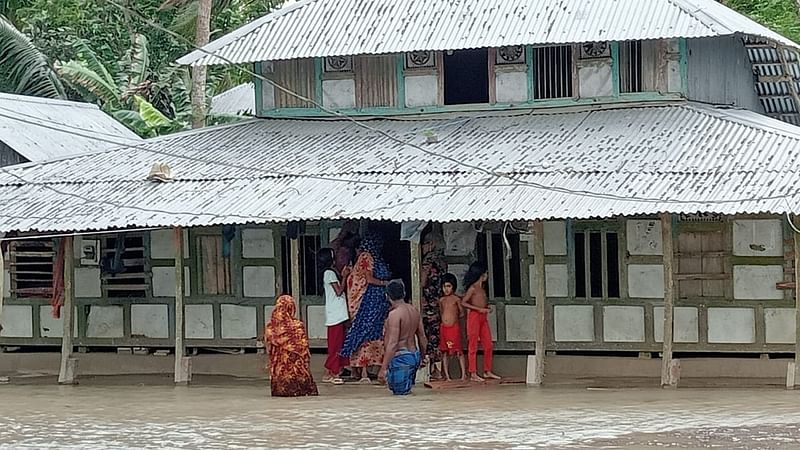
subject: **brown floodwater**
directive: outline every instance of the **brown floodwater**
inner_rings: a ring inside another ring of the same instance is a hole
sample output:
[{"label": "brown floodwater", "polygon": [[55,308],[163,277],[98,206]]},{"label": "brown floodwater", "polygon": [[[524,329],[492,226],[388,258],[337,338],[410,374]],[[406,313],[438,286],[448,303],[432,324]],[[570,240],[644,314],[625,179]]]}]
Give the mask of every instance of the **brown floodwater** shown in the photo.
[{"label": "brown floodwater", "polygon": [[292,399],[270,398],[265,383],[219,383],[180,387],[152,385],[142,386],[105,383],[78,386],[28,385],[0,385],[0,449],[200,448],[205,449],[239,448],[292,449],[338,448],[343,449],[429,448],[478,449],[555,448],[800,448],[800,393],[775,389],[589,389],[573,387],[541,388],[507,386],[441,391],[427,390],[418,386],[411,397],[393,397],[380,386],[321,386],[321,397]]}]

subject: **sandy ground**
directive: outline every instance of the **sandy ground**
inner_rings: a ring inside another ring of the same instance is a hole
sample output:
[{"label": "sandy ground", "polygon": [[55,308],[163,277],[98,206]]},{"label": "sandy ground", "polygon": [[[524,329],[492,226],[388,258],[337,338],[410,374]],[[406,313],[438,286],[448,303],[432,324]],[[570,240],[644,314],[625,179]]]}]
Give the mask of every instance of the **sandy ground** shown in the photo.
[{"label": "sandy ground", "polygon": [[145,378],[138,385],[131,379],[111,378],[85,380],[80,386],[55,386],[51,384],[0,384],[0,448],[16,449],[195,448],[215,449],[230,448],[337,448],[341,449],[428,448],[487,449],[536,448],[722,448],[727,449],[800,448],[800,392],[771,389],[690,389],[668,390],[641,388],[613,389],[566,387],[529,388],[517,385],[434,391],[418,386],[410,397],[392,397],[383,386],[321,386],[320,397],[295,399],[270,398],[265,381],[256,380],[224,380],[212,377],[199,379],[190,387],[171,387],[168,377]]}]

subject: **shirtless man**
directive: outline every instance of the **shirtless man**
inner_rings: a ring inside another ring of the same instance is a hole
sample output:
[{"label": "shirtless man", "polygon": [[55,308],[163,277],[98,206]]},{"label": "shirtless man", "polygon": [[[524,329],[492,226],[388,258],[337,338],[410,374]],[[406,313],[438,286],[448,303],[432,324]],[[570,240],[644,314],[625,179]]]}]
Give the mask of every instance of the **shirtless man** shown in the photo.
[{"label": "shirtless man", "polygon": [[[467,290],[462,301],[463,307],[468,310],[467,323],[468,357],[468,369],[470,373],[470,380],[476,382],[483,382],[484,378],[495,379],[501,378],[492,372],[493,342],[487,316],[491,311],[484,285],[488,279],[488,274],[485,266],[479,262],[474,262],[469,268],[465,277],[465,286]],[[483,347],[484,352],[483,367],[483,378],[477,374],[477,354],[479,342]]]},{"label": "shirtless man", "polygon": [[385,342],[385,354],[383,364],[378,375],[380,382],[386,382],[394,395],[408,395],[415,382],[416,373],[420,366],[424,356],[419,349],[427,349],[427,340],[425,336],[420,313],[416,308],[409,304],[405,303],[405,287],[402,280],[391,280],[386,287],[387,296],[392,305],[386,321]]}]

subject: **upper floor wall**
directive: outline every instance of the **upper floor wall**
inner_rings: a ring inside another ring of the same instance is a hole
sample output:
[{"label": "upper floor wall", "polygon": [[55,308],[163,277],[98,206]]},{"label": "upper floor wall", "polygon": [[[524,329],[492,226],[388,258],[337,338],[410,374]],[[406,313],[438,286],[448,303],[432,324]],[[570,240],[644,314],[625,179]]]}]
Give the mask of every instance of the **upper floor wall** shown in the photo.
[{"label": "upper floor wall", "polygon": [[422,51],[401,54],[313,58],[257,63],[256,71],[292,93],[256,79],[258,116],[329,115],[314,105],[350,114],[409,114],[459,110],[507,109],[685,98],[713,103],[730,104],[761,112],[753,85],[753,77],[746,50],[740,38],[725,37],[690,41],[683,39],[592,43],[543,47],[521,46],[436,52]]}]

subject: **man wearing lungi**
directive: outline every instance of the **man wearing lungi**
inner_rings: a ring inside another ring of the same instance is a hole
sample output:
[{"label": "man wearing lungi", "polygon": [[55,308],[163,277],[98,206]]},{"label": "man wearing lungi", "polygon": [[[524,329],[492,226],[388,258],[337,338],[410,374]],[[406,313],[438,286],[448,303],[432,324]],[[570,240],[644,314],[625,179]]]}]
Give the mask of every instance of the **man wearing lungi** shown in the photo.
[{"label": "man wearing lungi", "polygon": [[383,364],[379,373],[379,380],[386,382],[394,395],[408,395],[415,382],[416,373],[424,358],[424,352],[427,347],[427,342],[420,313],[416,308],[405,302],[405,287],[402,280],[397,279],[389,282],[386,288],[387,297],[391,304],[391,308],[385,326],[385,354]]}]

